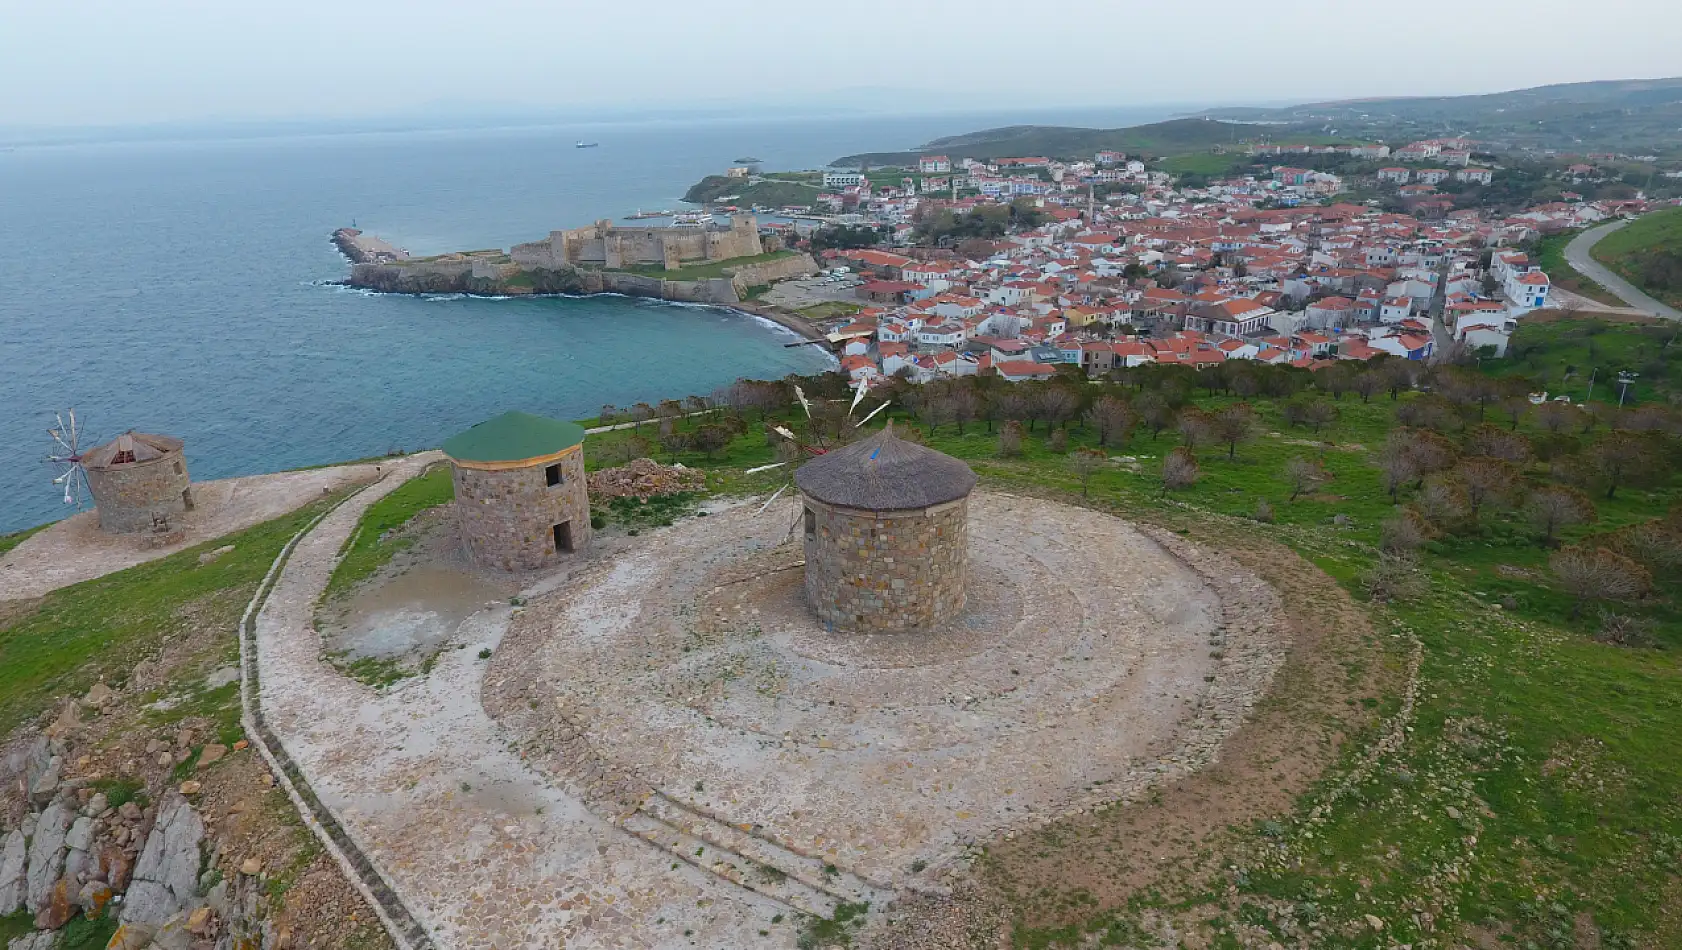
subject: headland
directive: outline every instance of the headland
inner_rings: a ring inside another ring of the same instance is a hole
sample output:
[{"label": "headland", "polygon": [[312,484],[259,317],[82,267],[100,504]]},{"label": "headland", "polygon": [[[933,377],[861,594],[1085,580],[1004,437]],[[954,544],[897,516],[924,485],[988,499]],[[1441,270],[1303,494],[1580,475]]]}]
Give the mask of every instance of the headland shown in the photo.
[{"label": "headland", "polygon": [[[732,215],[727,225],[626,227],[604,220],[582,228],[553,231],[547,238],[502,249],[475,250],[420,257],[351,227],[334,231],[332,241],[353,264],[346,285],[383,292],[414,294],[451,293],[492,296],[615,294],[738,308],[751,288],[817,272],[817,265],[808,254],[784,249],[778,237],[762,237],[753,215]],[[777,322],[810,336],[794,321]]]}]

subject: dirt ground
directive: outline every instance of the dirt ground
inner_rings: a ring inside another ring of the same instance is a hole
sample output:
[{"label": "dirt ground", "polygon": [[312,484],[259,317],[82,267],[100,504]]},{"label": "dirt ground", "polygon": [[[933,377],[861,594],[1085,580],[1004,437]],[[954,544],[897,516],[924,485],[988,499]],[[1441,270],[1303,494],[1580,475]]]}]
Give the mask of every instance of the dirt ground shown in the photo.
[{"label": "dirt ground", "polygon": [[[1281,594],[1290,647],[1268,694],[1245,723],[1222,746],[1219,759],[1209,767],[1160,787],[1148,798],[1113,809],[1064,818],[1038,832],[992,843],[974,878],[958,889],[953,899],[905,909],[899,921],[869,947],[886,949],[939,921],[945,928],[930,946],[1005,946],[1011,922],[1038,929],[1078,925],[1144,896],[1200,895],[1219,909],[1227,863],[1235,856],[1234,831],[1286,812],[1337,759],[1351,737],[1379,723],[1380,697],[1397,695],[1408,677],[1405,651],[1399,641],[1373,630],[1366,614],[1333,579],[1282,545],[1263,538],[1253,527],[1218,519],[1162,518],[1184,532],[1186,540],[1215,549],[1263,579]],[[1208,908],[1193,906],[1157,916],[1158,937],[1204,946],[1196,923]]]},{"label": "dirt ground", "polygon": [[379,476],[379,464],[361,464],[193,483],[196,507],[177,523],[186,536],[167,546],[150,547],[148,535],[112,535],[99,531],[96,510],[79,513],[33,535],[0,558],[0,601],[35,598],[51,591],[166,556],[193,545],[237,532],[288,513],[314,500],[345,487],[371,482]]},{"label": "dirt ground", "polygon": [[754,858],[798,875],[803,859],[839,869],[820,890],[875,889],[875,897],[942,891],[963,873],[974,847],[1133,797],[1204,766],[1261,695],[1284,652],[1276,596],[1252,574],[1218,552],[1162,532],[1143,533],[1108,515],[1027,498],[979,494],[971,501],[972,605],[951,629],[914,638],[845,636],[821,629],[804,607],[798,545],[782,544],[790,511],[729,510],[671,528],[518,616],[487,675],[486,706],[525,736],[536,760],[570,785],[617,791],[620,801],[593,801],[592,809],[624,807],[649,815],[652,838],[682,840],[672,827],[740,827]]}]

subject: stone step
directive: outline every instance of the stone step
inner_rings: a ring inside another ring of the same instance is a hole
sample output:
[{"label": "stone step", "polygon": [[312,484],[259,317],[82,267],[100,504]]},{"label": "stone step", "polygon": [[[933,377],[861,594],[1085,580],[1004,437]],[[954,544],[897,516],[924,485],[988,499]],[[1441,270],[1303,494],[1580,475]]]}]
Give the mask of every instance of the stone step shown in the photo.
[{"label": "stone step", "polygon": [[619,825],[622,829],[668,852],[675,858],[800,913],[828,918],[833,917],[838,901],[834,896],[814,888],[779,871],[757,863],[737,853],[722,848],[707,840],[690,834],[646,813],[638,812],[624,818]]},{"label": "stone step", "polygon": [[656,792],[643,801],[641,811],[667,825],[711,844],[714,848],[740,855],[753,863],[776,871],[830,897],[832,902],[867,903],[879,909],[895,896],[890,889],[880,887],[840,868],[826,874],[826,862],[819,858],[800,854],[742,827],[728,824],[693,807]]}]

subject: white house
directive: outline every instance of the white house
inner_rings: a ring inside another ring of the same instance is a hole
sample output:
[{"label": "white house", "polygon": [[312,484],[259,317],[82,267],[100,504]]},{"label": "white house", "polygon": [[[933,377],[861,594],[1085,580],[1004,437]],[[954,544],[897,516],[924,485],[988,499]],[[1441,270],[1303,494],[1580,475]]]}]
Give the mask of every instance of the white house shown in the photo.
[{"label": "white house", "polygon": [[950,159],[944,155],[931,155],[919,157],[918,169],[921,174],[941,174],[948,173],[953,169]]},{"label": "white house", "polygon": [[1537,268],[1522,273],[1516,272],[1508,274],[1503,290],[1511,308],[1520,313],[1544,307],[1550,290],[1550,282],[1546,274]]},{"label": "white house", "polygon": [[1387,299],[1383,302],[1379,311],[1379,321],[1388,324],[1398,323],[1410,317],[1414,311],[1413,298],[1405,296]]},{"label": "white house", "polygon": [[824,188],[842,188],[853,187],[863,184],[866,180],[866,176],[857,172],[835,171],[825,171],[823,178]]}]

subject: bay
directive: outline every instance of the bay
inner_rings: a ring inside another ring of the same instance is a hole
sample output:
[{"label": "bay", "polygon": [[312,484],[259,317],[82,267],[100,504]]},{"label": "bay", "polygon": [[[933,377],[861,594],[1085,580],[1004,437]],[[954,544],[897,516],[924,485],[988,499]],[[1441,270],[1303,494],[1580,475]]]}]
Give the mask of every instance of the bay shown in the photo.
[{"label": "bay", "polygon": [[968,114],[787,119],[665,120],[421,129],[399,132],[158,137],[17,148],[0,153],[0,444],[0,533],[66,515],[44,460],[53,412],[74,406],[90,438],[105,439],[131,428],[181,436],[194,478],[222,478],[433,446],[458,430],[511,408],[577,419],[614,405],[707,392],[740,376],[767,378],[831,367],[833,359],[812,347],[787,348],[788,332],[730,311],[610,297],[489,300],[370,295],[330,285],[347,267],[327,238],[332,229],[351,223],[419,253],[507,246],[598,219],[678,206],[687,185],[748,155],[773,168],[816,168],[849,151],[913,147],[933,137],[1029,120],[1097,125],[1163,117],[1137,111],[1047,116]]}]

